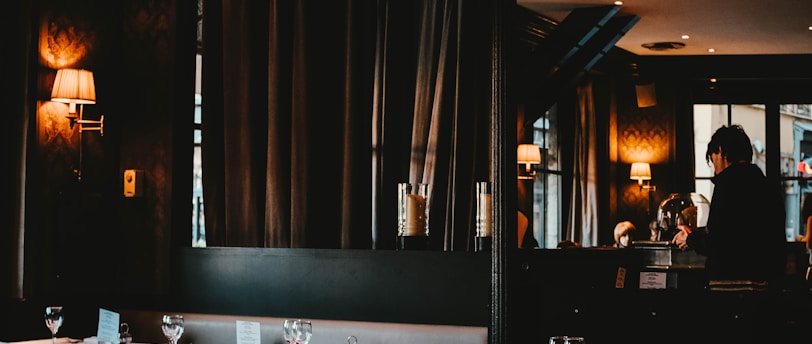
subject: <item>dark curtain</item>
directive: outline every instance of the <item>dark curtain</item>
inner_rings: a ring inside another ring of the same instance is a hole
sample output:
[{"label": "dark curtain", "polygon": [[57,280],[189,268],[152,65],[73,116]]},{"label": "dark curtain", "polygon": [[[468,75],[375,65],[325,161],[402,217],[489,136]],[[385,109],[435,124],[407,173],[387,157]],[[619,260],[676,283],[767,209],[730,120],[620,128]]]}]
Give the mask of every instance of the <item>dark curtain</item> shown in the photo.
[{"label": "dark curtain", "polygon": [[0,15],[0,28],[4,34],[0,41],[5,49],[0,56],[3,90],[1,98],[8,115],[4,121],[3,149],[0,158],[4,163],[6,171],[5,176],[0,183],[0,192],[3,196],[0,229],[0,277],[0,295],[12,299],[23,299],[24,226],[26,158],[26,151],[30,149],[29,145],[34,113],[29,101],[33,87],[28,75],[32,53],[32,4],[28,2],[15,2],[10,2]]},{"label": "dark curtain", "polygon": [[682,83],[677,83],[675,89],[674,130],[675,152],[675,158],[676,164],[670,164],[673,166],[675,175],[675,187],[674,192],[685,193],[695,192],[695,158],[694,117],[693,109],[694,103],[688,87]]},{"label": "dark curtain", "polygon": [[473,246],[473,182],[488,179],[488,126],[490,75],[489,54],[490,32],[488,11],[474,1],[433,0],[415,1],[256,1],[214,0],[204,2],[202,100],[203,142],[203,176],[207,245],[245,247],[369,248],[394,249],[396,232],[396,186],[398,182],[430,183],[430,248],[446,250],[471,250]]}]

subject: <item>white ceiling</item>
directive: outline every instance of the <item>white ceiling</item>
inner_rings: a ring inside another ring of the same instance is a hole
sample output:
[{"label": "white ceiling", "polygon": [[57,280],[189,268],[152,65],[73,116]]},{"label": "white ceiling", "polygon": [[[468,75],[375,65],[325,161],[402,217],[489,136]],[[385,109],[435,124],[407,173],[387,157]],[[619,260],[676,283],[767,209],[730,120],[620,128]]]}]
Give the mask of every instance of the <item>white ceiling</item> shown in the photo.
[{"label": "white ceiling", "polygon": [[[812,54],[812,32],[808,29],[812,24],[812,0],[625,0],[617,15],[634,14],[641,18],[618,42],[615,46],[640,56],[681,55],[765,55],[788,54]],[[579,0],[575,1],[545,0],[517,0],[517,4],[560,22],[576,7],[611,5],[613,0]],[[687,46],[678,50],[656,51],[643,48],[642,44],[652,42],[681,42]],[[682,34],[690,35],[689,39],[681,39]],[[708,48],[715,48],[715,53],[708,52]]]}]

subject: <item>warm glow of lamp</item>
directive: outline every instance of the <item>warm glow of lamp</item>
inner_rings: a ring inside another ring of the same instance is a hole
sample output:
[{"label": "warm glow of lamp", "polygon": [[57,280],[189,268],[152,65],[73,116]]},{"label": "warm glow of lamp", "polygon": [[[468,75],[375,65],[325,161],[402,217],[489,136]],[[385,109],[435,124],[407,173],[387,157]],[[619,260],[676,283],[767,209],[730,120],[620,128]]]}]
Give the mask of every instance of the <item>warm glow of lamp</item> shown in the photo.
[{"label": "warm glow of lamp", "polygon": [[[104,115],[101,115],[99,120],[87,120],[83,118],[83,104],[96,104],[96,98],[94,78],[92,72],[87,70],[81,69],[64,68],[57,71],[51,95],[51,100],[55,102],[60,102],[69,104],[68,118],[72,129],[74,124],[79,124],[79,167],[74,171],[80,181],[81,180],[82,160],[82,133],[87,130],[98,131],[103,136],[103,129]],[[76,105],[79,105],[79,113],[77,117]]]},{"label": "warm glow of lamp", "polygon": [[630,179],[637,180],[640,189],[655,189],[655,187],[648,184],[644,185],[643,181],[648,181],[652,179],[651,176],[650,164],[642,162],[635,162],[631,164]]},{"label": "warm glow of lamp", "polygon": [[95,87],[93,73],[89,70],[65,68],[57,71],[51,96],[52,101],[60,102],[69,104],[69,114],[76,114],[76,104],[95,104],[96,100]]},{"label": "warm glow of lamp", "polygon": [[643,180],[650,180],[651,178],[650,163],[636,162],[631,165],[630,179],[637,180],[641,185]]},{"label": "warm glow of lamp", "polygon": [[525,171],[528,175],[519,175],[519,179],[534,179],[535,175],[535,171],[531,167],[532,164],[541,164],[541,156],[539,146],[535,144],[520,144],[517,148],[517,164],[525,164]]}]

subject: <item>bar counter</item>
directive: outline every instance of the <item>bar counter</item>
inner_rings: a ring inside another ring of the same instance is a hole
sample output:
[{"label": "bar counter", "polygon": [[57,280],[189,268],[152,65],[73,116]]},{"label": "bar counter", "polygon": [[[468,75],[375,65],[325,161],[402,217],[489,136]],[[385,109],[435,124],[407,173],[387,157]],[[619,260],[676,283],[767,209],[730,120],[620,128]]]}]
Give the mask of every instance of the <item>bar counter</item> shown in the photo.
[{"label": "bar counter", "polygon": [[[511,302],[513,314],[528,314],[528,316],[515,317],[514,338],[519,342],[536,340],[555,335],[584,336],[590,344],[613,343],[755,343],[762,337],[769,335],[769,342],[809,342],[812,326],[812,293],[802,275],[790,274],[783,290],[776,292],[738,290],[724,291],[709,289],[703,266],[691,264],[660,265],[651,263],[651,252],[633,249],[601,248],[577,248],[573,249],[521,250],[518,256],[519,276],[513,283],[508,295],[521,295]],[[641,279],[651,272],[664,274],[666,280],[651,284],[641,283]],[[788,264],[800,271],[802,267]]]}]

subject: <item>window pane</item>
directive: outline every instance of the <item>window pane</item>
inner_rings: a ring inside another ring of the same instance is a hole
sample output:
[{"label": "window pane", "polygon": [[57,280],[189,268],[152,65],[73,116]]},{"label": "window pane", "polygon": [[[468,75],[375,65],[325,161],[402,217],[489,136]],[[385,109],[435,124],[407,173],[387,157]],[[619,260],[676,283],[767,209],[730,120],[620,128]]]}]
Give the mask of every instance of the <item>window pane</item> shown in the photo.
[{"label": "window pane", "polygon": [[[807,179],[812,175],[800,171],[798,164],[812,157],[812,116],[809,104],[785,104],[780,106],[781,118],[780,122],[781,154],[780,168],[784,184],[786,211],[786,232],[788,241],[796,241],[809,230],[806,226],[806,218],[812,215],[812,186]],[[809,204],[805,204],[807,198],[810,198]]]},{"label": "window pane", "polygon": [[202,54],[196,54],[196,76],[194,100],[195,104],[193,130],[193,143],[194,147],[193,154],[193,168],[192,172],[193,176],[193,197],[192,201],[193,205],[192,214],[192,247],[206,247],[205,230],[205,219],[203,210],[202,157],[201,153],[202,131],[201,127],[202,120],[201,115],[202,97],[200,85],[202,75],[200,72],[202,68]]},{"label": "window pane", "polygon": [[742,126],[749,137],[753,148],[753,161],[766,175],[766,155],[765,149],[766,139],[765,116],[765,105],[731,105],[731,124],[738,124]]},{"label": "window pane", "polygon": [[534,143],[541,147],[541,162],[533,187],[533,212],[532,216],[534,237],[538,242],[540,248],[556,248],[561,236],[562,222],[562,206],[561,202],[562,196],[561,185],[562,181],[561,172],[561,153],[559,147],[558,124],[556,107],[554,106],[534,123]]},{"label": "window pane", "polygon": [[561,196],[561,188],[562,178],[560,174],[542,173],[537,176],[534,187],[533,228],[534,236],[537,240],[540,248],[555,248],[560,240],[560,234],[562,226],[561,217],[562,205],[560,204]]},{"label": "window pane", "polygon": [[[795,241],[806,233],[806,217],[812,216],[812,195],[806,207],[810,210],[804,210],[804,201],[812,191],[812,184],[807,181],[812,174],[804,174],[798,170],[798,164],[806,158],[812,161],[812,106],[805,104],[780,104],[779,137],[781,178],[783,179],[786,213],[785,232],[788,241]],[[740,124],[750,137],[753,147],[753,162],[766,172],[766,146],[774,143],[766,141],[765,106],[760,104],[752,105],[694,105],[695,129],[696,191],[711,199],[713,185],[709,178],[713,176],[713,170],[705,161],[705,153],[710,136],[722,125]]]},{"label": "window pane", "polygon": [[[713,176],[713,167],[707,161],[705,157],[706,155],[707,145],[714,130],[725,123],[715,123],[718,119],[713,112],[714,109],[712,105],[694,105],[694,121],[695,175],[697,178],[709,178]],[[701,189],[699,183],[700,179],[697,179],[697,192],[706,196],[710,200],[709,186],[704,183]]]},{"label": "window pane", "polygon": [[192,201],[193,205],[192,214],[192,247],[206,247],[205,232],[205,218],[203,210],[202,179],[202,172],[200,154],[200,146],[196,145],[194,148],[193,169],[193,197]]},{"label": "window pane", "polygon": [[695,160],[696,191],[711,200],[713,185],[708,179],[714,176],[713,166],[706,160],[707,145],[714,132],[723,125],[740,124],[750,138],[754,148],[754,161],[765,173],[766,157],[764,149],[765,145],[765,114],[763,105],[719,105],[697,104],[694,108],[694,126]]}]

